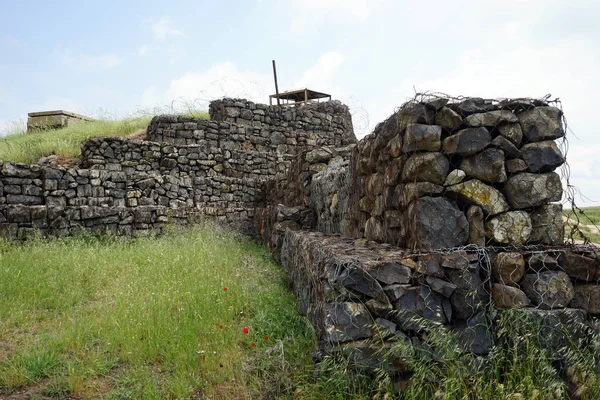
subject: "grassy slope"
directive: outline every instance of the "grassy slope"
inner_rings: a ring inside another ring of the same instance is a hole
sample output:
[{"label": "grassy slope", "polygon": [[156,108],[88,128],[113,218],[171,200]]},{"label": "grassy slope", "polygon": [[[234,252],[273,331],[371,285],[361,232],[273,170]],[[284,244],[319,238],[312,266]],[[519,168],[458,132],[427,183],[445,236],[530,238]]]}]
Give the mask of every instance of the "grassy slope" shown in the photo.
[{"label": "grassy slope", "polygon": [[[33,241],[16,245],[0,241],[0,393],[30,387],[47,395],[65,393],[85,398],[104,396],[108,398],[189,398],[196,395],[230,398],[237,396],[255,398],[267,391],[286,391],[291,376],[301,374],[310,364],[313,334],[304,319],[297,315],[295,301],[287,289],[282,271],[271,262],[265,249],[240,236],[211,227],[194,229],[185,233],[132,241],[114,238],[97,239],[84,237],[49,241]],[[261,377],[248,371],[255,370],[271,376]]]},{"label": "grassy slope", "polygon": [[[562,211],[565,217],[570,218],[566,225],[565,233],[567,237],[569,237],[573,223],[572,221],[579,221],[579,228],[590,241],[596,243],[600,243],[600,233],[598,228],[600,227],[600,207],[586,207],[581,209],[582,212],[576,211],[570,209]],[[574,239],[581,239],[579,235],[574,234]]]},{"label": "grassy slope", "polygon": [[[89,122],[84,122],[61,129],[51,130],[28,134],[24,132],[16,132],[0,139],[0,160],[34,163],[42,156],[53,154],[64,156],[79,156],[81,142],[91,137],[106,136],[127,136],[141,129],[145,129],[152,117],[140,117],[116,121],[106,120],[100,120]],[[206,120],[209,114],[199,111],[191,111],[185,114]]]}]

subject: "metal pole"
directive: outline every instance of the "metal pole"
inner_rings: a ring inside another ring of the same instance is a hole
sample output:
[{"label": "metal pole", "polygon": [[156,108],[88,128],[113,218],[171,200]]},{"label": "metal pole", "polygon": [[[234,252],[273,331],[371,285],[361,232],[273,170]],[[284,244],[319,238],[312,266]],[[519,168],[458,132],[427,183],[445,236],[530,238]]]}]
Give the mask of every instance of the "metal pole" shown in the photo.
[{"label": "metal pole", "polygon": [[277,75],[276,68],[275,60],[272,60],[273,71],[274,75],[274,79],[276,92],[277,104],[279,107],[280,103],[278,87]]}]

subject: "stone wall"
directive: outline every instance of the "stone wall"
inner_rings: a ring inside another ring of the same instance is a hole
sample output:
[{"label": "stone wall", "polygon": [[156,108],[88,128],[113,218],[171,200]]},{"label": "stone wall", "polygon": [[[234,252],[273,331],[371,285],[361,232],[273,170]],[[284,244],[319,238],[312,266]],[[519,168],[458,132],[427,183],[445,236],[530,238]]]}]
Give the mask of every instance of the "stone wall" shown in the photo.
[{"label": "stone wall", "polygon": [[211,103],[211,110],[217,110],[227,103],[227,109],[261,110],[252,126],[243,117],[225,122],[219,120],[230,118],[215,112],[211,121],[179,116],[157,116],[150,122],[147,134],[149,141],[114,137],[90,139],[82,143],[79,167],[69,169],[16,163],[2,163],[0,171],[0,222],[2,232],[18,237],[26,236],[36,229],[46,234],[70,234],[85,226],[98,232],[106,230],[123,234],[136,234],[138,230],[157,229],[169,220],[182,223],[204,216],[227,222],[251,232],[255,209],[264,206],[265,182],[277,174],[287,171],[297,152],[319,146],[346,146],[356,142],[348,109],[339,102],[301,107],[290,110],[257,105],[245,100],[224,99]]}]

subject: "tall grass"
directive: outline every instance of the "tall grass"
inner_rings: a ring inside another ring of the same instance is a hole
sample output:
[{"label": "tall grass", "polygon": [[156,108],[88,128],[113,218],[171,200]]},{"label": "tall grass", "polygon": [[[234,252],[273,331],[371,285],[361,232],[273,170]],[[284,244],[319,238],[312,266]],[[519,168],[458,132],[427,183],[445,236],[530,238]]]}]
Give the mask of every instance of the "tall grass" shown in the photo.
[{"label": "tall grass", "polygon": [[[113,398],[257,398],[264,392],[284,393],[292,389],[293,376],[309,367],[314,332],[297,313],[294,299],[288,290],[282,272],[271,261],[264,248],[238,235],[213,227],[204,227],[156,238],[135,239],[81,237],[48,241],[34,240],[18,245],[2,242],[0,256],[0,392],[9,393],[23,387],[33,387],[49,393],[65,393],[84,398],[100,397]],[[244,371],[245,366],[258,363],[280,366],[267,378]]]}]

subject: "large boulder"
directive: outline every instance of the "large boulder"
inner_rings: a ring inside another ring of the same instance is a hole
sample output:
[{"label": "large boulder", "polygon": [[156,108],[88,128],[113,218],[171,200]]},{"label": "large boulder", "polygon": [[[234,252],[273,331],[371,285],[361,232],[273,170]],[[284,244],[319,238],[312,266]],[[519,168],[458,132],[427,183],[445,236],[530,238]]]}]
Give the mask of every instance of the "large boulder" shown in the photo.
[{"label": "large boulder", "polygon": [[459,183],[459,184],[447,187],[447,192],[455,194],[458,198],[461,201],[481,207],[486,215],[495,215],[509,210],[509,206],[501,192],[494,188],[485,184],[479,180],[473,179],[468,181]]},{"label": "large boulder", "polygon": [[497,243],[505,245],[524,245],[530,238],[532,230],[531,220],[527,212],[521,211],[510,211],[499,215],[489,220],[486,225],[486,236]]},{"label": "large boulder", "polygon": [[522,130],[520,124],[516,123],[512,123],[510,124],[503,124],[498,127],[498,131],[500,134],[508,139],[518,147],[521,143],[523,135]]},{"label": "large boulder", "polygon": [[520,308],[528,306],[531,302],[531,301],[521,289],[499,283],[494,283],[492,286],[492,299],[496,307],[503,309]]},{"label": "large boulder", "polygon": [[553,170],[564,163],[565,159],[555,141],[551,140],[526,144],[521,149],[521,158],[527,163],[529,171],[537,173],[542,172],[549,172]]},{"label": "large boulder", "polygon": [[449,168],[449,161],[447,157],[441,153],[435,152],[430,152],[426,153],[415,153],[407,160],[402,173],[402,181],[407,183],[414,182],[430,182],[441,185],[443,184],[448,174]]},{"label": "large boulder", "polygon": [[564,136],[565,133],[562,122],[562,111],[556,107],[545,106],[538,107],[519,113],[518,117],[522,128],[523,134],[527,142],[535,142],[550,139],[556,139]]},{"label": "large boulder", "polygon": [[464,214],[457,206],[447,199],[443,198],[436,198],[427,196],[419,199],[411,204],[408,209],[406,215],[405,229],[409,238],[409,247],[413,248],[428,249],[449,248],[464,245],[468,238],[468,223]]},{"label": "large boulder", "polygon": [[561,204],[549,204],[536,208],[530,215],[532,222],[532,234],[530,240],[537,243],[556,245],[564,243],[564,224]]},{"label": "large boulder", "polygon": [[461,130],[445,139],[443,142],[443,149],[446,154],[468,156],[476,153],[482,150],[489,145],[492,139],[488,130],[484,127],[477,128],[469,128]]},{"label": "large boulder", "polygon": [[508,179],[504,189],[504,193],[511,207],[518,209],[541,206],[553,202],[561,200],[562,194],[562,185],[559,175],[553,172],[542,174],[522,173],[515,175]]},{"label": "large boulder", "polygon": [[499,282],[505,285],[516,286],[523,276],[525,272],[525,260],[522,254],[511,252],[500,252],[493,258],[492,267],[492,277]]},{"label": "large boulder", "polygon": [[[324,330],[320,339],[329,342],[336,342],[336,343],[371,337],[373,333],[372,324],[373,322],[368,310],[362,303],[356,303],[347,302],[343,303],[327,303],[322,306]],[[319,316],[314,317],[319,318]]]},{"label": "large boulder", "polygon": [[411,123],[407,126],[404,137],[403,151],[406,153],[417,151],[425,151],[436,152],[441,150],[441,135],[442,127],[434,125],[414,124]]},{"label": "large boulder", "polygon": [[532,300],[533,304],[543,309],[565,308],[575,296],[573,286],[569,277],[564,271],[544,271],[538,273],[525,275],[521,283],[521,287],[528,297]]},{"label": "large boulder", "polygon": [[593,258],[571,251],[565,251],[563,254],[563,269],[571,278],[582,281],[595,282],[600,280],[600,262]]},{"label": "large boulder", "polygon": [[582,309],[586,311],[591,314],[600,314],[600,286],[596,284],[580,284],[574,286],[574,297],[572,302],[570,306],[576,308]]},{"label": "large boulder", "polygon": [[483,113],[478,113],[470,115],[465,118],[465,122],[468,126],[475,127],[479,127],[483,126],[488,127],[494,127],[502,123],[513,123],[520,122],[516,115],[512,112],[508,110],[496,110]]},{"label": "large boulder", "polygon": [[435,116],[435,124],[442,127],[448,131],[452,131],[460,127],[463,121],[460,115],[451,109],[447,107],[443,107],[439,110],[438,110]]},{"label": "large boulder", "polygon": [[467,175],[481,180],[486,182],[497,183],[505,182],[507,178],[504,163],[504,155],[503,151],[496,148],[491,148],[463,160],[460,165],[460,169],[464,171]]}]

